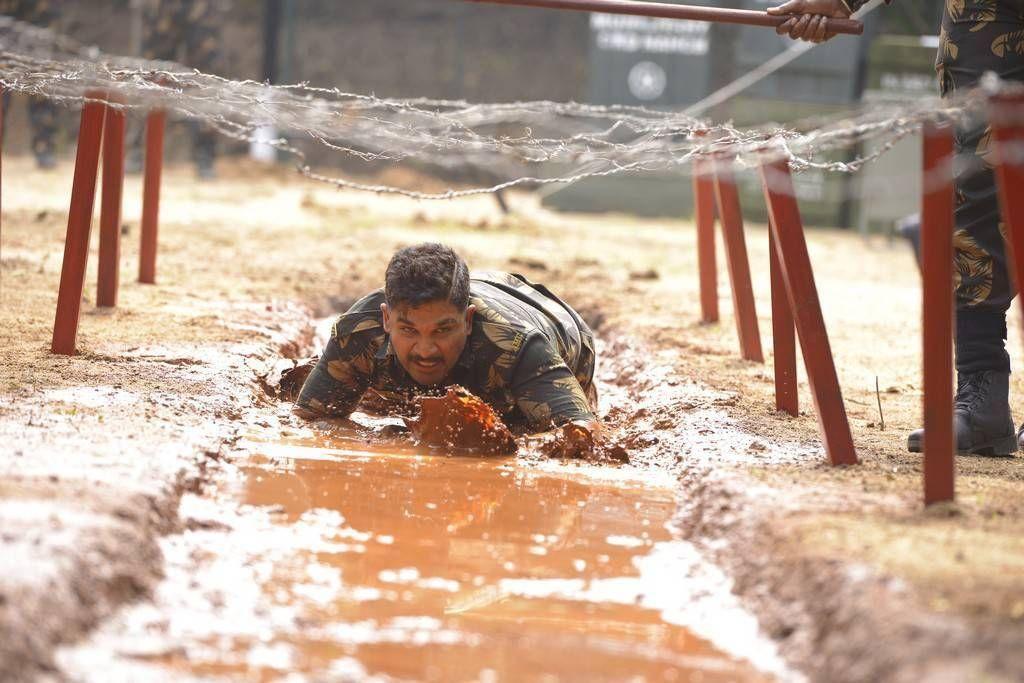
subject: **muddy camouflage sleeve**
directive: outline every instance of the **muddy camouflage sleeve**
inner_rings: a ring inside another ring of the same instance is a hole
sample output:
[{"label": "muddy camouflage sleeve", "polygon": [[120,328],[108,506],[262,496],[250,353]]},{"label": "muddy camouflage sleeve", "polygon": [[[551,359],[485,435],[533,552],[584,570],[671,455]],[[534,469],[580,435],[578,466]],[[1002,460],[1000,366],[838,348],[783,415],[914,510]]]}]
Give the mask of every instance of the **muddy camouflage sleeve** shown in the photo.
[{"label": "muddy camouflage sleeve", "polygon": [[533,427],[545,429],[576,420],[596,420],[583,388],[552,344],[540,334],[530,339],[522,353],[514,374],[511,390],[517,406]]},{"label": "muddy camouflage sleeve", "polygon": [[347,417],[356,407],[371,382],[375,349],[373,342],[381,328],[379,322],[371,320],[352,321],[350,316],[343,316],[336,325],[320,359],[304,383],[296,403],[298,407],[324,416],[337,417]]}]

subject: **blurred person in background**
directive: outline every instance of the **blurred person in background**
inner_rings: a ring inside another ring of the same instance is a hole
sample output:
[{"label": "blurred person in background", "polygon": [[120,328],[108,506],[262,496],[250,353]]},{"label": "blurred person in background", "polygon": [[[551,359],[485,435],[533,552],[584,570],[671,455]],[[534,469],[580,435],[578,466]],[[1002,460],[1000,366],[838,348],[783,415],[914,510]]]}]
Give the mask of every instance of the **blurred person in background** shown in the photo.
[{"label": "blurred person in background", "polygon": [[[179,61],[204,73],[218,73],[222,66],[221,33],[230,4],[228,0],[142,0],[142,57],[149,60]],[[214,164],[216,153],[216,134],[208,125],[196,123],[193,132],[193,158],[198,176],[202,178],[215,177]],[[129,171],[136,172],[141,171],[141,130],[133,131],[130,157],[128,161]]]},{"label": "blurred person in background", "polygon": [[[959,454],[1012,455],[1018,448],[1024,434],[1015,432],[1008,399],[1010,360],[1005,348],[1007,311],[1015,293],[1010,280],[990,149],[990,130],[985,120],[975,120],[957,127],[955,175],[956,198],[954,244],[956,309],[956,365],[958,377],[954,416],[957,450]],[[1024,81],[1024,2],[1020,0],[962,0],[944,3],[936,68],[943,97],[977,86],[984,72],[992,71],[1008,81]],[[828,28],[829,17],[848,17],[868,0],[791,0],[768,10],[769,14],[790,16],[776,31],[794,38],[821,43],[835,35]],[[907,441],[910,452],[922,452],[924,430],[915,430]]]},{"label": "blurred person in background", "polygon": [[[56,165],[55,146],[55,139],[57,131],[57,109],[55,103],[46,98],[38,96],[30,96],[28,100],[28,109],[31,132],[31,148],[40,169],[51,169]],[[61,0],[0,0],[0,14],[47,29],[54,29],[58,21]],[[9,109],[10,95],[6,90],[3,95],[4,112]],[[6,115],[4,121],[6,126]]]}]

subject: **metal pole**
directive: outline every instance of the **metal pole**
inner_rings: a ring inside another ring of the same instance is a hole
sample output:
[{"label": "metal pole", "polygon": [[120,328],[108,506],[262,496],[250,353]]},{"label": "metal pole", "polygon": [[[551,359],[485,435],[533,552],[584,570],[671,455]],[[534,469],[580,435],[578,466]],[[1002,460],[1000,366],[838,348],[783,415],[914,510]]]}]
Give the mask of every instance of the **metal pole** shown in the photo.
[{"label": "metal pole", "polygon": [[713,179],[708,171],[706,162],[695,158],[693,175],[694,213],[696,228],[697,249],[701,310],[701,322],[712,323],[719,321],[715,232],[715,201]]},{"label": "metal pole", "polygon": [[148,114],[146,128],[146,143],[140,250],[139,283],[155,284],[155,280],[160,196],[166,114],[159,109]]},{"label": "metal pole", "polygon": [[769,210],[769,227],[775,238],[774,247],[790,310],[793,316],[825,449],[832,465],[852,465],[858,462],[837,376],[807,248],[802,222],[787,158],[762,163],[761,173],[766,202]]},{"label": "metal pole", "polygon": [[793,317],[788,302],[777,251],[776,231],[769,228],[769,245],[772,321],[774,372],[774,379],[776,398],[776,410],[796,417],[799,412],[799,401],[797,383],[795,332]]},{"label": "metal pole", "polygon": [[731,168],[732,160],[728,158],[718,158],[713,161],[715,194],[727,259],[734,311],[742,357],[746,360],[763,363],[764,359],[760,338],[744,231],[741,206],[734,176]]},{"label": "metal pole", "polygon": [[98,307],[114,307],[117,303],[119,279],[120,236],[124,164],[125,111],[107,104],[103,138],[103,158],[97,301]]},{"label": "metal pole", "polygon": [[[103,128],[105,104],[97,101],[88,101],[83,104],[79,134],[68,222],[51,349],[54,354],[74,355],[87,260],[101,140]],[[90,92],[86,97],[97,98],[102,96]]]},{"label": "metal pole", "polygon": [[[789,18],[784,16],[773,16],[761,11],[692,6],[630,0],[465,0],[478,3],[583,11],[677,19],[696,21],[775,27],[785,22]],[[859,35],[863,33],[863,24],[859,21],[851,19],[828,18],[828,29],[836,33]]]},{"label": "metal pole", "polygon": [[923,143],[923,189],[921,223],[923,342],[924,443],[924,499],[926,505],[954,500],[954,464],[952,332],[953,320],[953,240],[955,200],[952,169],[954,149],[952,126],[927,123],[924,128]]}]

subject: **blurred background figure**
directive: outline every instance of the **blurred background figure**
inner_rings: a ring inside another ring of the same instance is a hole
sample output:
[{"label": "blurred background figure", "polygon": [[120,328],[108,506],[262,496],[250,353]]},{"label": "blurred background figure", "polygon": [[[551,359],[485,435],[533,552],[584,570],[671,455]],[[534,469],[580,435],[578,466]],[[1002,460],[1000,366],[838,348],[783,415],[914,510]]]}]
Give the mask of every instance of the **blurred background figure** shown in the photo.
[{"label": "blurred background figure", "polygon": [[[31,148],[39,168],[46,169],[52,168],[56,165],[55,146],[55,139],[57,131],[57,115],[56,104],[45,98],[33,96],[28,99],[28,108],[31,131]],[[55,29],[59,16],[60,0],[0,0],[0,14],[44,28]],[[4,91],[3,98],[4,111],[8,109],[10,101],[10,94]]]},{"label": "blurred background figure", "polygon": [[[177,61],[206,73],[221,73],[222,57],[221,31],[230,5],[229,0],[134,0],[136,5],[141,4],[142,27],[141,54],[144,59]],[[216,156],[216,133],[207,126],[195,124],[193,135],[193,158],[199,178],[214,178],[214,160]],[[133,143],[128,165],[130,172],[139,172],[141,168],[141,131],[136,130],[132,135]]]}]

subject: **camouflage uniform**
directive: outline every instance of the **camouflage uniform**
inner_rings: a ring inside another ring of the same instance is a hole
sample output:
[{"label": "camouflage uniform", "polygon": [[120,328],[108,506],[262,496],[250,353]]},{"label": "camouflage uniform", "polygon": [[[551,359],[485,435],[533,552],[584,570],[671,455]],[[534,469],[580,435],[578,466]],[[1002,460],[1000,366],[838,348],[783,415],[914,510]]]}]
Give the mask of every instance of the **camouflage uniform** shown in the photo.
[{"label": "camouflage uniform", "polygon": [[[539,430],[574,420],[594,420],[597,396],[593,383],[595,356],[592,332],[575,311],[540,285],[534,285],[521,276],[496,272],[472,274],[469,301],[476,307],[471,333],[448,382],[461,385],[491,405],[511,425],[524,423]],[[376,412],[409,413],[414,397],[437,392],[417,384],[400,365],[383,327],[380,305],[386,300],[381,289],[361,299],[338,319],[327,347],[303,386],[297,402],[300,407],[327,416],[347,416],[363,401],[363,407]]]},{"label": "camouflage uniform", "polygon": [[[177,60],[179,56],[179,46],[184,45],[184,64],[204,72],[215,73],[220,71],[222,57],[220,31],[227,13],[228,0],[150,0],[144,5],[143,14],[144,33],[142,42],[143,58],[153,60]],[[195,131],[193,152],[195,159],[201,163],[211,162],[215,154],[215,133],[206,126],[198,126]]]},{"label": "camouflage uniform", "polygon": [[[45,97],[33,96],[29,98],[28,108],[32,135],[31,145],[36,158],[42,162],[53,160],[55,148],[54,141],[57,130],[57,109],[55,103]],[[44,28],[51,29],[55,28],[59,16],[60,2],[56,0],[0,0],[0,14]],[[3,104],[5,111],[9,104],[9,93],[5,92],[3,96]]]}]

